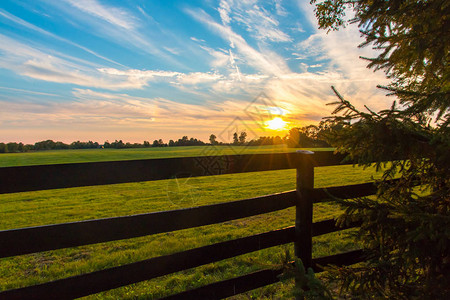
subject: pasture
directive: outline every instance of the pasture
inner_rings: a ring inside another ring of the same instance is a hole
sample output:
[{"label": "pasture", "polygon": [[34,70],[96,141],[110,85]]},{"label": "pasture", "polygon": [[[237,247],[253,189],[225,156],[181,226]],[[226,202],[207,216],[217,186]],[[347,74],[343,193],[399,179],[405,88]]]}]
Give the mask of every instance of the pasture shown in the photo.
[{"label": "pasture", "polygon": [[195,146],[173,147],[140,148],[118,149],[90,149],[68,150],[58,150],[40,151],[20,153],[9,153],[1,154],[0,159],[0,167],[17,166],[52,164],[91,162],[108,161],[131,160],[158,158],[185,157],[213,155],[229,155],[245,153],[245,154],[262,153],[270,153],[291,152],[296,150],[285,145],[274,145],[272,146],[256,146],[252,147],[234,146]]},{"label": "pasture", "polygon": [[[263,172],[225,175],[175,180],[167,180],[54,190],[0,195],[0,230],[81,220],[120,216],[217,203],[265,195],[295,189],[295,169]],[[144,237],[8,258],[0,259],[0,291],[103,269],[149,258],[249,235],[294,225],[294,208],[272,213],[213,225]],[[244,273],[281,264],[285,251],[292,251],[291,245],[271,248],[185,271],[90,296],[91,299],[144,298],[158,298],[190,288],[225,279]],[[246,153],[263,153],[295,151],[281,146],[224,148],[214,154],[205,147],[183,147],[115,150],[111,149],[46,151],[41,152],[0,155],[0,166],[27,165],[171,157],[232,154],[242,151]],[[366,182],[376,175],[373,169],[363,169],[350,166],[316,167],[315,174],[315,187],[343,185]],[[357,247],[344,232],[340,232],[314,238],[314,256],[321,256],[352,249]],[[289,291],[288,285],[276,284],[236,297],[240,299],[286,296]],[[335,216],[340,212],[337,206],[324,203],[314,205],[315,221]]]}]

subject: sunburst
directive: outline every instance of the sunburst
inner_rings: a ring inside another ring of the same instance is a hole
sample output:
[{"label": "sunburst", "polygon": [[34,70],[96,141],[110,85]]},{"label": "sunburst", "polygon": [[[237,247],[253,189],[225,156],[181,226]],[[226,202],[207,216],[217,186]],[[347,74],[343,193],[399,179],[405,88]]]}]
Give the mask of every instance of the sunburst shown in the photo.
[{"label": "sunburst", "polygon": [[289,123],[283,120],[283,119],[279,117],[275,117],[275,118],[266,122],[266,128],[273,130],[282,131],[280,130],[285,130],[288,124]]}]

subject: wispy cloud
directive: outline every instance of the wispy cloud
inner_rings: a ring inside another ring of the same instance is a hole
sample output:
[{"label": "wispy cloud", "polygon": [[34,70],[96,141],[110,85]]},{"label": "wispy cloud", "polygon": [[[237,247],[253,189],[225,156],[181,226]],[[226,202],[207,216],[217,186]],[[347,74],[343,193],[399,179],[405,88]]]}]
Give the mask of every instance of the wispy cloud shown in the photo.
[{"label": "wispy cloud", "polygon": [[143,84],[136,84],[136,82],[126,82],[114,81],[107,77],[101,78],[98,77],[90,71],[84,72],[67,68],[61,68],[65,65],[63,60],[49,58],[46,60],[29,60],[24,62],[21,67],[20,74],[36,79],[52,82],[73,84],[83,86],[90,86],[110,89],[133,88],[141,87]]},{"label": "wispy cloud", "polygon": [[238,65],[236,63],[231,49],[229,49],[230,61],[231,65],[235,68],[236,72],[236,74],[239,80],[241,80],[241,77]]},{"label": "wispy cloud", "polygon": [[104,5],[95,0],[65,0],[70,4],[78,9],[98,18],[102,19],[111,24],[115,26],[123,28],[129,30],[134,29],[138,20],[125,10],[116,7]]},{"label": "wispy cloud", "polygon": [[152,79],[160,77],[162,78],[165,77],[172,77],[180,75],[182,73],[176,72],[166,71],[162,71],[146,70],[146,71],[134,69],[122,70],[120,70],[112,68],[102,68],[98,70],[102,73],[110,75],[130,77],[132,78],[148,80],[148,79]]},{"label": "wispy cloud", "polygon": [[229,16],[231,12],[231,8],[229,2],[225,1],[220,1],[219,7],[217,9],[220,15],[223,25],[229,25],[229,24],[231,21],[231,17]]},{"label": "wispy cloud", "polygon": [[178,82],[179,83],[181,84],[196,85],[203,83],[207,83],[216,82],[223,79],[224,77],[225,76],[215,73],[211,73],[193,72],[195,73],[183,74],[179,75]]},{"label": "wispy cloud", "polygon": [[71,45],[76,47],[97,57],[109,62],[113,63],[117,65],[124,66],[117,62],[99,54],[85,47],[67,39],[61,37],[45,30],[30,23],[9,13],[9,12],[0,9],[0,16],[6,19],[24,27],[41,34],[55,39]]},{"label": "wispy cloud", "polygon": [[15,92],[23,94],[21,93],[23,93],[35,95],[39,95],[55,97],[59,97],[61,95],[50,93],[40,92],[28,90],[22,89],[13,88],[9,87],[4,87],[0,86],[0,89],[3,90]]},{"label": "wispy cloud", "polygon": [[245,62],[256,69],[268,74],[278,75],[289,72],[289,69],[286,64],[285,60],[280,57],[276,54],[272,52],[268,52],[264,54],[251,47],[243,37],[232,30],[229,26],[225,26],[214,21],[211,16],[201,9],[192,10],[194,9],[186,9],[186,12],[192,16],[193,18],[209,27],[215,32],[220,35],[223,39],[228,40],[245,59]]},{"label": "wispy cloud", "polygon": [[148,83],[148,80],[143,80],[139,74],[124,74],[121,76],[116,76],[122,74],[112,74],[104,70],[110,70],[98,65],[70,56],[45,49],[40,50],[0,34],[0,51],[4,53],[0,59],[0,66],[22,75],[32,78],[52,82],[73,84],[82,86],[103,88],[112,90],[125,89],[134,89],[141,88]]},{"label": "wispy cloud", "polygon": [[148,19],[154,21],[154,20],[141,6],[137,6],[137,7],[141,14],[147,18]]},{"label": "wispy cloud", "polygon": [[179,138],[182,130],[195,130],[202,136],[222,130],[236,115],[236,109],[242,105],[233,102],[213,103],[213,102],[196,105],[176,102],[165,98],[149,98],[132,96],[128,94],[101,92],[88,89],[73,89],[73,101],[53,102],[44,103],[25,101],[17,101],[13,103],[3,102],[0,98],[0,105],[7,104],[5,109],[0,112],[0,125],[7,124],[20,128],[52,128],[56,127],[63,128],[69,132],[76,130],[80,128],[95,130],[103,134],[101,139],[121,138],[120,131],[125,129],[129,141],[131,135],[129,131],[131,127],[142,135],[142,130],[146,130],[149,138],[161,138],[160,130],[167,132],[173,131],[173,138]]},{"label": "wispy cloud", "polygon": [[[267,40],[273,42],[289,42],[292,40],[290,36],[281,30],[275,15],[273,15],[255,1],[245,1],[221,0],[218,9],[223,25],[230,25],[234,22],[245,26],[246,30],[255,38],[262,41]],[[282,6],[280,1],[275,1],[275,8],[279,16],[283,16],[287,14],[286,10]]]},{"label": "wispy cloud", "polygon": [[[183,66],[183,64],[176,60],[171,52],[159,45],[159,41],[154,39],[157,35],[151,35],[152,31],[151,26],[143,27],[149,23],[144,21],[139,17],[137,11],[135,13],[128,9],[117,6],[107,5],[96,0],[73,0],[55,1],[45,0],[47,4],[52,6],[65,15],[69,20],[73,20],[79,24],[83,24],[83,28],[88,28],[90,34],[94,34],[104,39],[106,38],[113,42],[126,48],[156,56],[162,58],[167,61],[179,66]],[[140,7],[136,9],[142,14],[143,9]]]},{"label": "wispy cloud", "polygon": [[229,52],[226,51],[222,49],[216,50],[213,49],[209,47],[201,45],[200,48],[206,51],[213,59],[210,64],[212,68],[223,67],[227,65],[227,63],[230,63],[230,59]]},{"label": "wispy cloud", "polygon": [[284,17],[288,15],[288,13],[286,9],[282,6],[282,0],[275,0],[275,6],[277,15]]},{"label": "wispy cloud", "polygon": [[[37,49],[0,34],[0,51],[4,52],[0,60],[0,67],[6,68],[21,75],[40,80],[51,82],[76,85],[85,87],[100,88],[112,90],[135,89],[141,89],[150,84],[156,82],[164,82],[169,85],[172,85],[189,93],[189,89],[182,89],[186,86],[196,86],[195,89],[201,87],[206,90],[210,90],[217,91],[217,88],[232,85],[235,80],[242,80],[240,72],[237,78],[215,72],[195,72],[185,73],[162,70],[148,70],[108,68],[75,58],[57,53],[50,54],[46,49]],[[243,74],[244,83],[247,82],[247,75]],[[255,73],[253,80],[259,76]]]},{"label": "wispy cloud", "polygon": [[196,38],[197,37],[190,37],[190,39],[196,42],[204,42],[202,43],[207,42],[205,40]]},{"label": "wispy cloud", "polygon": [[[330,61],[327,64],[330,71],[341,74],[342,79],[329,82],[334,85],[345,95],[353,101],[360,109],[364,105],[368,105],[374,109],[382,109],[390,105],[391,99],[386,98],[385,93],[375,88],[377,84],[386,84],[387,80],[383,72],[374,72],[366,68],[367,62],[358,58],[361,56],[371,57],[375,54],[375,50],[368,48],[358,48],[358,45],[363,41],[357,26],[353,24],[344,29],[327,34],[322,30],[318,30],[306,40],[297,44],[297,50],[307,56],[315,56],[321,59],[326,59]],[[306,17],[311,26],[317,29],[317,21],[314,15],[313,7],[303,1],[299,0],[298,5],[301,11]]]}]

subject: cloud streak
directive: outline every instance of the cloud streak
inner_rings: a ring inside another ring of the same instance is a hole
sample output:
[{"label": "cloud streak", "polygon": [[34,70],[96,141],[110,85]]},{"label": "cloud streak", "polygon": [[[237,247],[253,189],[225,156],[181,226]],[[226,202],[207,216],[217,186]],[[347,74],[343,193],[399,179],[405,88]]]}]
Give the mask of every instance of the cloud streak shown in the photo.
[{"label": "cloud streak", "polygon": [[[200,131],[211,132],[211,130],[218,130],[225,126],[229,120],[235,116],[234,105],[230,103],[210,103],[206,105],[196,105],[177,102],[163,98],[149,98],[132,96],[128,94],[123,94],[99,92],[88,89],[74,89],[72,94],[74,98],[72,101],[42,103],[27,101],[18,101],[14,103],[7,103],[6,108],[0,112],[0,124],[6,124],[22,128],[32,128],[61,126],[65,128],[84,128],[94,125],[97,130],[110,129],[120,130],[123,126],[135,128],[137,130],[145,129],[150,133],[154,130],[163,128],[168,129],[192,128],[197,127]],[[155,139],[158,133],[154,133]],[[98,128],[98,124],[103,125]]]},{"label": "cloud streak", "polygon": [[[105,67],[85,61],[47,49],[37,49],[0,34],[0,50],[4,54],[0,61],[0,66],[27,77],[39,80],[63,84],[71,84],[79,86],[112,90],[141,89],[153,83],[164,82],[181,89],[185,86],[195,86],[194,89],[201,86],[207,90],[219,92],[238,92],[250,82],[254,83],[265,78],[259,74],[242,74],[238,72],[231,74],[222,74],[215,72],[197,72],[185,73],[161,70],[118,69]],[[241,81],[241,85],[233,85],[237,81]],[[225,54],[221,59],[229,58]]]},{"label": "cloud streak", "polygon": [[78,9],[91,15],[101,19],[113,25],[128,30],[133,30],[136,26],[137,20],[125,10],[110,6],[102,5],[96,0],[65,0],[70,4]]},{"label": "cloud streak", "polygon": [[236,33],[228,26],[224,26],[213,20],[211,16],[201,9],[194,10],[190,9],[186,9],[186,12],[198,21],[206,25],[223,38],[230,41],[230,42],[245,59],[245,62],[249,64],[256,69],[265,73],[271,74],[276,76],[290,71],[283,59],[274,53],[269,53],[272,55],[265,55],[250,46],[242,36]]},{"label": "cloud streak", "polygon": [[[166,50],[158,45],[158,41],[154,39],[158,36],[154,35],[152,38],[150,33],[156,33],[142,26],[146,23],[130,10],[116,6],[110,5],[106,5],[95,0],[69,0],[59,1],[43,0],[50,6],[55,8],[66,17],[78,24],[83,24],[83,28],[88,28],[90,34],[94,34],[103,39],[107,38],[111,41],[126,48],[145,53],[161,58],[171,63],[181,66],[184,65],[176,60],[171,52]],[[138,8],[139,14],[142,14],[143,9]]]},{"label": "cloud streak", "polygon": [[0,16],[6,19],[24,27],[31,30],[46,36],[48,36],[56,40],[61,41],[68,44],[76,47],[101,59],[112,63],[117,65],[124,66],[117,62],[99,54],[83,46],[66,39],[47,31],[21,19],[1,9],[0,10]]},{"label": "cloud streak", "polygon": [[[231,25],[231,23],[237,23],[244,26],[249,33],[257,40],[275,42],[288,42],[292,41],[291,37],[279,28],[279,23],[276,19],[276,16],[270,13],[255,1],[245,1],[221,0],[218,9],[223,25],[226,26]],[[278,15],[283,16],[287,13],[282,7],[279,1],[274,3]]]},{"label": "cloud streak", "polygon": [[50,93],[40,92],[28,90],[13,88],[8,87],[4,87],[0,86],[0,89],[8,91],[12,91],[13,92],[30,94],[35,95],[40,95],[47,96],[58,97],[61,96],[56,94]]}]

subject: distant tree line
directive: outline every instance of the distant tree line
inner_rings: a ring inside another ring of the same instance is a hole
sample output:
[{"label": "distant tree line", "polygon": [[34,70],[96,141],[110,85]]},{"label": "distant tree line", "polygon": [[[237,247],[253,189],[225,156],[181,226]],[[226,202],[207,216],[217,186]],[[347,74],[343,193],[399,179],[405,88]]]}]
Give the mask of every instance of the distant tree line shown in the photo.
[{"label": "distant tree line", "polygon": [[328,136],[337,132],[342,129],[342,125],[337,125],[327,120],[320,122],[318,126],[314,125],[310,125],[303,127],[297,127],[290,129],[288,134],[286,143],[288,147],[301,148],[322,148],[331,147],[329,143],[326,141]]},{"label": "distant tree line", "polygon": [[302,148],[331,147],[325,140],[326,135],[333,131],[340,130],[336,126],[324,121],[317,126],[311,125],[304,127],[297,127],[290,129],[287,135],[283,137],[277,136],[262,136],[251,140],[247,140],[248,135],[245,131],[233,133],[233,141],[229,143],[219,142],[216,135],[211,134],[209,138],[209,143],[206,143],[196,138],[185,136],[177,140],[170,140],[166,144],[162,139],[154,140],[151,144],[148,140],[142,143],[131,143],[120,140],[116,140],[113,142],[106,141],[102,144],[91,141],[86,142],[76,141],[68,144],[58,141],[48,140],[36,142],[35,144],[26,144],[13,142],[7,143],[0,143],[0,153],[13,153],[46,150],[79,149],[114,148],[115,149],[138,148],[163,147],[188,146],[217,145],[255,146],[268,145],[278,145],[285,144],[289,147]]},{"label": "distant tree line", "polygon": [[77,141],[67,144],[63,142],[50,140],[40,141],[33,144],[24,144],[21,142],[0,143],[0,153],[13,153],[33,151],[48,150],[77,149],[86,149],[109,148],[119,149],[134,148],[166,147],[169,146],[191,146],[206,145],[206,143],[195,138],[188,138],[188,136],[184,136],[176,141],[170,139],[169,143],[164,143],[163,139],[155,140],[151,144],[148,140],[141,143],[134,143],[124,142],[121,140],[116,140],[113,142],[106,141],[102,144],[91,141],[85,142]]}]

